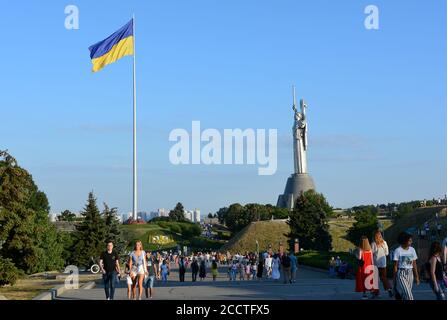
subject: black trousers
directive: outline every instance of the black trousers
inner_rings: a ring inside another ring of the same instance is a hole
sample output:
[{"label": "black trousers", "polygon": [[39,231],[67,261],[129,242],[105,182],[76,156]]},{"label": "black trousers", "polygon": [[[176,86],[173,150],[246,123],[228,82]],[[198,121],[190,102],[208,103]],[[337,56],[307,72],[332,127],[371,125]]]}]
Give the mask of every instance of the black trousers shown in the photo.
[{"label": "black trousers", "polygon": [[181,269],[180,268],[179,273],[180,282],[184,282],[185,280],[185,269]]},{"label": "black trousers", "polygon": [[198,272],[192,272],[192,280],[194,283],[197,279],[197,276]]}]

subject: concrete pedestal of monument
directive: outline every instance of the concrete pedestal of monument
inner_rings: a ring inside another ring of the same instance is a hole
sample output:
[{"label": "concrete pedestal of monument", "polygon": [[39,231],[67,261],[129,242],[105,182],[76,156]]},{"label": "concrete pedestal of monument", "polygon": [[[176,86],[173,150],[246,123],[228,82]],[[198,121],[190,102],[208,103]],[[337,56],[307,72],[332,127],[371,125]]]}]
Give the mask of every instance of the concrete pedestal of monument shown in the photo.
[{"label": "concrete pedestal of monument", "polygon": [[316,191],[315,185],[311,176],[307,173],[295,173],[290,176],[287,181],[284,193],[278,197],[277,207],[287,208],[289,209],[293,209],[295,203],[301,193],[312,189]]}]

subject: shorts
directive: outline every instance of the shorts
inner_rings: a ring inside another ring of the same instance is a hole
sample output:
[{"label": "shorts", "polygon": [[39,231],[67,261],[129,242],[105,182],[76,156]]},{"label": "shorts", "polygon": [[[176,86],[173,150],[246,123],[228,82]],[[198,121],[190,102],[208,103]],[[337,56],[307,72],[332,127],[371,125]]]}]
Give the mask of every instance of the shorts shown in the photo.
[{"label": "shorts", "polygon": [[150,288],[151,290],[154,286],[155,278],[155,276],[149,276],[145,278],[144,284],[144,288],[148,289]]},{"label": "shorts", "polygon": [[132,280],[130,276],[131,275],[127,275],[126,279],[127,285],[132,285]]},{"label": "shorts", "polygon": [[131,275],[133,276],[138,275],[143,275],[145,274],[144,267],[145,266],[141,265],[137,267],[136,266],[132,267]]}]

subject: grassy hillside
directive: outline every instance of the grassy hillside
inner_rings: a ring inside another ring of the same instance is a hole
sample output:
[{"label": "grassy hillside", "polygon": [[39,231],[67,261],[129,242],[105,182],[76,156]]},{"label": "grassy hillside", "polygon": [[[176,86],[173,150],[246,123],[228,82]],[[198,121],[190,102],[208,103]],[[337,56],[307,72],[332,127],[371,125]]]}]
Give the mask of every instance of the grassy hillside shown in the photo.
[{"label": "grassy hillside", "polygon": [[351,242],[345,239],[348,229],[352,226],[355,221],[354,219],[335,219],[329,221],[329,231],[332,237],[332,247],[334,251],[341,252],[349,252],[349,249],[355,247]]},{"label": "grassy hillside", "polygon": [[268,221],[260,221],[251,223],[235,235],[229,242],[222,246],[221,251],[239,252],[244,253],[247,251],[252,252],[256,252],[256,239],[259,243],[259,249],[262,251],[268,249],[269,244],[271,243],[274,251],[278,250],[280,241],[283,243],[286,249],[288,238],[285,236],[290,232],[290,228],[285,221]]},{"label": "grassy hillside", "polygon": [[[161,249],[175,249],[177,245],[181,247],[186,246],[195,251],[200,250],[208,250],[220,248],[224,242],[220,241],[207,239],[200,236],[201,229],[194,224],[183,222],[171,222],[163,221],[164,222],[134,225],[122,225],[121,228],[126,241],[128,250],[132,250],[136,240],[141,240],[143,244],[144,249],[153,251]],[[198,228],[195,232],[191,229]]]},{"label": "grassy hillside", "polygon": [[159,245],[152,242],[152,237],[157,236],[165,236],[172,239],[172,243],[161,245],[160,248],[170,248],[176,246],[176,235],[171,232],[170,230],[162,228],[156,224],[141,224],[139,225],[122,225],[121,228],[125,239],[128,244],[128,249],[131,250],[136,240],[141,240],[145,249],[150,250],[156,250],[159,246]]},{"label": "grassy hillside", "polygon": [[439,213],[440,223],[444,226],[443,233],[446,234],[447,218],[447,206],[433,206],[435,207],[420,208],[396,221],[394,225],[393,225],[385,231],[385,236],[388,242],[392,245],[397,244],[397,238],[399,233],[406,230],[410,228],[417,228],[422,226],[426,221],[430,221],[434,225],[434,220],[436,213]]}]

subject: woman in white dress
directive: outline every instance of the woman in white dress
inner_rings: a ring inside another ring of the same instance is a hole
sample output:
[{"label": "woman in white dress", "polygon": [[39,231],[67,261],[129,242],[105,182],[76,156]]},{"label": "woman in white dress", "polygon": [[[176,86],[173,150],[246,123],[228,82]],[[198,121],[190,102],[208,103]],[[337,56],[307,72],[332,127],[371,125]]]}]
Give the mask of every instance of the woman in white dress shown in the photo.
[{"label": "woman in white dress", "polygon": [[280,259],[278,255],[276,255],[273,257],[272,264],[272,279],[275,279],[273,280],[278,281],[280,278]]}]

